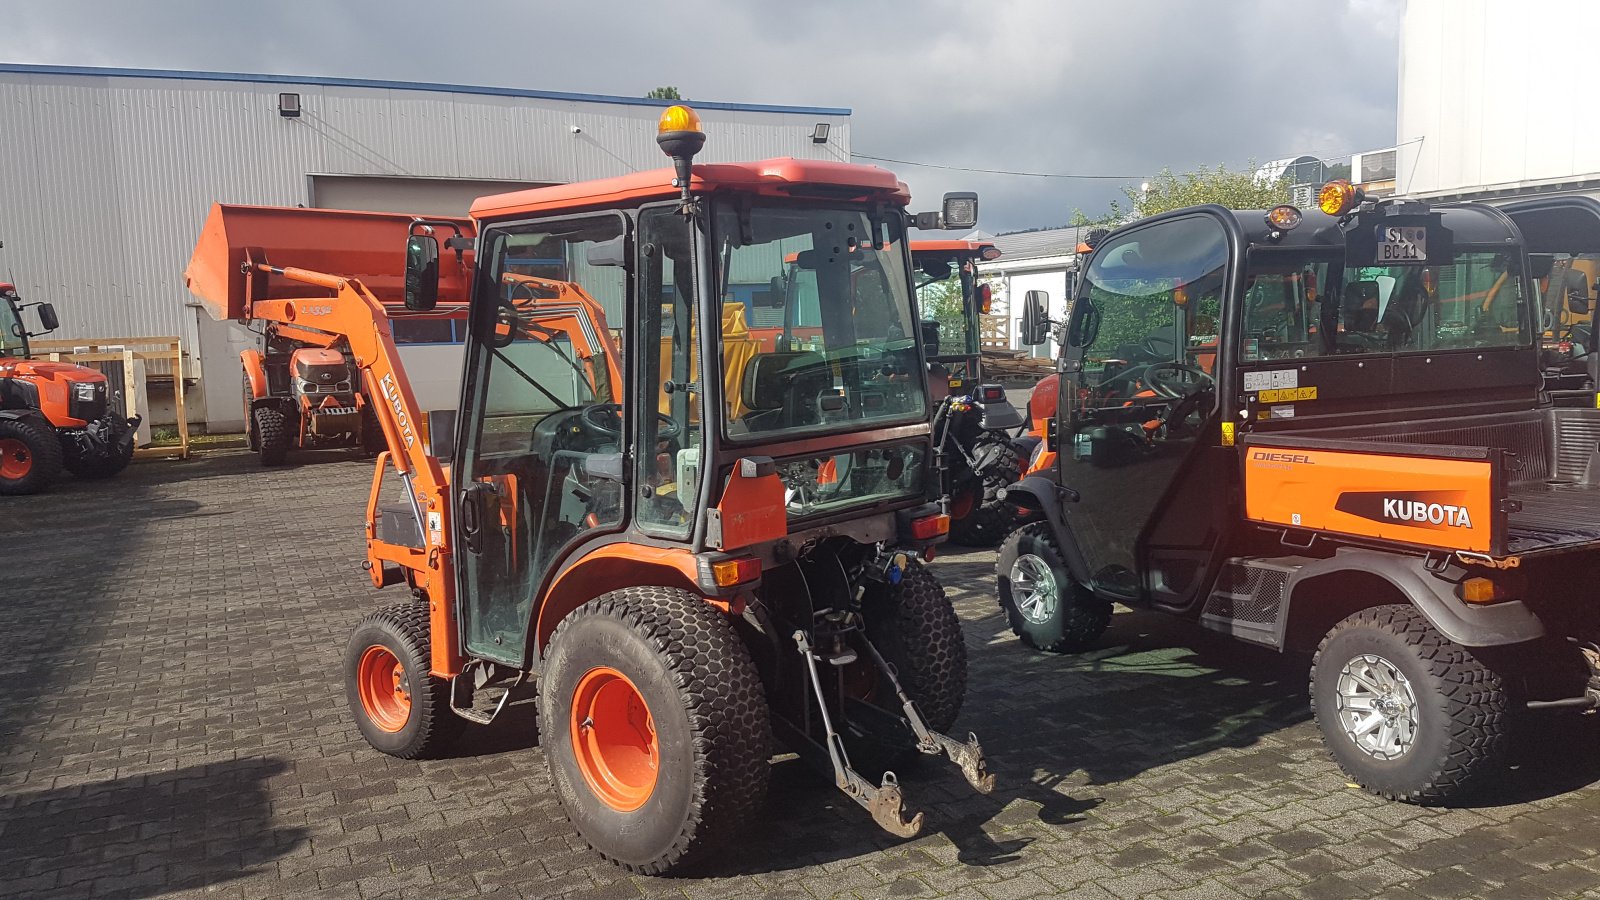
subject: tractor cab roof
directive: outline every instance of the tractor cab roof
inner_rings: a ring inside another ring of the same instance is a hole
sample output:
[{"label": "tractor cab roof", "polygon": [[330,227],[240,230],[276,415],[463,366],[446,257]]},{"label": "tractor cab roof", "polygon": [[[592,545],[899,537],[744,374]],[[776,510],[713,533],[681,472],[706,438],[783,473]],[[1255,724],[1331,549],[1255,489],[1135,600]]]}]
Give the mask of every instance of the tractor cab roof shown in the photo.
[{"label": "tractor cab roof", "polygon": [[[912,240],[909,245],[912,253],[925,252],[968,253],[984,255],[985,260],[998,258],[1000,254],[994,243],[989,241],[947,240]],[[988,250],[995,250],[992,255],[984,253]]]},{"label": "tractor cab roof", "polygon": [[[754,162],[699,164],[692,167],[690,187],[694,193],[740,192],[761,195],[861,201],[884,201],[906,206],[910,198],[909,190],[893,173],[879,167],[827,161],[776,158]],[[471,215],[478,220],[591,208],[613,208],[678,197],[679,189],[672,184],[674,173],[669,167],[617,177],[532,189],[479,198],[471,207]]]}]

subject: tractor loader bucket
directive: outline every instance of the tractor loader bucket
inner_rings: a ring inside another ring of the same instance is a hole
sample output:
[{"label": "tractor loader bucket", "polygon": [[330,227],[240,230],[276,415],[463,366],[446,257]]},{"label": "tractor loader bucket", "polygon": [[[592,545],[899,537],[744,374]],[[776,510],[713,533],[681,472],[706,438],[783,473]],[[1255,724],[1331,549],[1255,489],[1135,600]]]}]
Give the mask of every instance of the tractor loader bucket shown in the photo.
[{"label": "tractor loader bucket", "polygon": [[[201,300],[212,317],[220,321],[249,319],[249,301],[307,296],[307,285],[280,279],[267,281],[264,293],[251,297],[248,292],[249,280],[242,269],[247,257],[254,263],[327,272],[358,280],[383,304],[403,303],[406,240],[419,220],[431,225],[441,241],[458,235],[470,238],[476,233],[470,219],[352,211],[213,204],[185,273],[186,285]],[[458,262],[454,253],[440,252],[440,302],[465,302],[469,295],[472,252],[464,249]]]}]

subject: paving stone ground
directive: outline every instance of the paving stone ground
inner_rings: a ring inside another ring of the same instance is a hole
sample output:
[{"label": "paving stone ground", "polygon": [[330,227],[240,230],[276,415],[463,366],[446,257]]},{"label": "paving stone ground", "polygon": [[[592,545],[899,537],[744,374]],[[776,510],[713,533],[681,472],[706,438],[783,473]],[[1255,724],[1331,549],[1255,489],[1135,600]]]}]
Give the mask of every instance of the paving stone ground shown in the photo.
[{"label": "paving stone ground", "polygon": [[524,709],[454,759],[406,763],[369,750],[347,717],[338,667],[344,639],[362,613],[398,598],[371,588],[359,566],[368,463],[344,460],[264,471],[238,452],[182,463],[142,463],[111,484],[68,483],[49,495],[0,501],[0,896],[456,897],[480,894],[608,899],[739,897],[1182,898],[1291,897],[1565,897],[1600,891],[1600,758],[1593,719],[1541,719],[1528,723],[1511,771],[1469,806],[1431,810],[1382,801],[1350,787],[1324,753],[1306,708],[1306,662],[1230,642],[1183,624],[1135,612],[1117,614],[1100,650],[1077,657],[1035,655],[1010,635],[993,601],[992,552],[952,550],[935,565],[958,605],[972,657],[971,688],[958,729],[978,732],[1002,781],[993,797],[976,796],[947,768],[929,765],[901,775],[910,801],[927,811],[925,834],[907,843],[888,837],[822,779],[795,763],[777,763],[766,818],[703,879],[632,878],[598,858],[570,827],[551,792],[534,722]]}]

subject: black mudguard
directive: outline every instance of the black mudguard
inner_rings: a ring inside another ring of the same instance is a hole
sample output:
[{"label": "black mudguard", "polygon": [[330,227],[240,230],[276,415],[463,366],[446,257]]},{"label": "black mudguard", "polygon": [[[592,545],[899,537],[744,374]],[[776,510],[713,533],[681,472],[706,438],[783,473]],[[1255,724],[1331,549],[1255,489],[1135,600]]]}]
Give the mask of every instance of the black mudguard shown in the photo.
[{"label": "black mudguard", "polygon": [[1076,493],[1059,485],[1052,471],[1028,476],[1004,490],[1001,498],[1029,512],[1029,519],[1040,518],[1048,524],[1058,547],[1071,570],[1070,574],[1079,584],[1090,585],[1090,574],[1087,562],[1071,531],[1068,521],[1068,505]]}]

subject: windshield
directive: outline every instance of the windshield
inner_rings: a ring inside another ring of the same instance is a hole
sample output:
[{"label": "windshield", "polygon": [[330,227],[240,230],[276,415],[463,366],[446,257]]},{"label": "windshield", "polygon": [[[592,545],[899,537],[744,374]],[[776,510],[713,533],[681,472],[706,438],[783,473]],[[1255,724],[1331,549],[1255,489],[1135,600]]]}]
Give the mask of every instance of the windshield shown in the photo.
[{"label": "windshield", "polygon": [[781,433],[874,425],[921,418],[927,414],[906,265],[902,226],[898,213],[875,218],[865,209],[720,204],[716,212],[714,242],[723,308],[723,372],[728,435],[735,440],[757,440]]},{"label": "windshield", "polygon": [[1446,266],[1345,266],[1338,256],[1271,251],[1252,251],[1246,282],[1243,360],[1374,353],[1525,346],[1530,344],[1518,254],[1503,251],[1460,249]]},{"label": "windshield", "polygon": [[913,275],[917,288],[918,309],[923,320],[937,322],[938,343],[937,354],[930,347],[929,356],[970,356],[978,353],[977,336],[972,326],[976,319],[977,309],[972,299],[975,286],[973,264],[970,257],[962,257],[950,252],[925,251],[913,253]]},{"label": "windshield", "polygon": [[26,356],[27,344],[25,332],[20,316],[10,299],[0,298],[0,356]]}]

